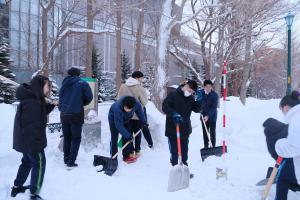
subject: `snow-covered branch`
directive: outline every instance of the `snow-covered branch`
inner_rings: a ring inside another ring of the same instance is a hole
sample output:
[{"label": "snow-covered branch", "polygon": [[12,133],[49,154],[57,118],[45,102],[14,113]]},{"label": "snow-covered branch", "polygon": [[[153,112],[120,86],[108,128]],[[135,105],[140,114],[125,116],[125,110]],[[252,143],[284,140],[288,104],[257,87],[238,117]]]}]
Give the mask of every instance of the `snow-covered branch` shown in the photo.
[{"label": "snow-covered branch", "polygon": [[187,60],[189,61],[186,61],[177,54],[175,52],[171,51],[168,52],[176,59],[185,67],[186,67],[191,70],[196,77],[199,82],[201,82],[202,85],[204,80],[200,77],[200,75],[199,74],[193,66],[191,62],[190,63],[190,59]]}]

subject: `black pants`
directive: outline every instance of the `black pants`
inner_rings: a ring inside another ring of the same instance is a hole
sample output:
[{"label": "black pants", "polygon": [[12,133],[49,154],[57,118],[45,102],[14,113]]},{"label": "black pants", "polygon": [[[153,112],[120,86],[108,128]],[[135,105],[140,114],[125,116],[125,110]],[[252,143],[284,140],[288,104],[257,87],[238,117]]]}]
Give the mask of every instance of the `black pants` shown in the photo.
[{"label": "black pants", "polygon": [[29,175],[29,174],[31,170],[30,190],[31,194],[37,194],[39,193],[42,186],[45,170],[46,164],[46,160],[44,150],[38,153],[23,153],[23,158],[22,156],[21,164],[19,167],[16,179],[15,178],[14,185],[17,186],[23,186]]},{"label": "black pants", "polygon": [[296,176],[295,175],[295,171],[292,157],[288,159],[284,159],[278,172],[277,177],[276,193],[276,197],[275,200],[287,200],[288,192],[289,189],[293,190],[297,188],[299,189],[300,187],[297,182]]},{"label": "black pants", "polygon": [[[210,139],[213,147],[215,147],[216,141],[216,122],[208,122],[210,121],[206,122],[206,126],[210,134]],[[203,134],[204,146],[206,148],[208,148],[209,144],[208,135],[207,137],[206,129],[205,129],[203,121],[201,119],[202,125]]]},{"label": "black pants", "polygon": [[66,163],[74,163],[77,157],[81,141],[82,124],[80,123],[75,123],[66,121],[62,121],[62,127],[64,138],[64,143],[63,147],[64,153],[64,159]]},{"label": "black pants", "polygon": [[[178,153],[177,142],[177,138],[174,138],[168,137],[169,148],[171,155],[170,161],[172,165],[173,166],[178,164]],[[188,147],[189,139],[187,138],[181,138],[180,140],[181,146],[182,160],[183,164],[188,165],[187,163],[188,157]]]},{"label": "black pants", "polygon": [[[118,151],[118,141],[119,131],[118,131],[113,123],[109,123],[111,135],[110,150],[111,156],[113,157]],[[128,158],[132,150],[132,146],[130,145],[128,145],[122,152],[123,156],[123,160],[124,159]],[[133,133],[132,132],[130,128],[130,124],[129,123],[125,123],[127,124],[124,124],[125,128],[127,129],[129,133]],[[122,137],[122,142],[124,146],[128,141],[128,140]]]},{"label": "black pants", "polygon": [[[153,142],[152,137],[150,131],[148,127],[144,127],[142,133],[143,131],[143,135],[149,146],[153,146]],[[147,116],[146,109],[144,106],[144,112],[147,120]]]},{"label": "black pants", "polygon": [[[130,144],[131,148],[131,153],[133,153],[133,151],[138,152],[140,152],[141,148],[141,133],[140,133],[135,137],[134,141],[134,145],[133,143]],[[132,133],[136,133],[142,128],[142,124],[141,124],[140,120],[130,120],[130,131],[131,129]]]}]

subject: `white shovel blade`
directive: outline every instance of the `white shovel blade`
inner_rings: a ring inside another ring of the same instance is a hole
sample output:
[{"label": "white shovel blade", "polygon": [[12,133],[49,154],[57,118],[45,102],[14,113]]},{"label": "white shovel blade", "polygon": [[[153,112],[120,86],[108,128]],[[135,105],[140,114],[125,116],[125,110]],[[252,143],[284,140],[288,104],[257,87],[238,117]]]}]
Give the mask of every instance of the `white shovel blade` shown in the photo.
[{"label": "white shovel blade", "polygon": [[184,189],[189,187],[190,175],[189,167],[183,164],[178,164],[173,167],[170,172],[169,177],[168,187],[167,191],[170,192],[174,192],[179,190]]}]

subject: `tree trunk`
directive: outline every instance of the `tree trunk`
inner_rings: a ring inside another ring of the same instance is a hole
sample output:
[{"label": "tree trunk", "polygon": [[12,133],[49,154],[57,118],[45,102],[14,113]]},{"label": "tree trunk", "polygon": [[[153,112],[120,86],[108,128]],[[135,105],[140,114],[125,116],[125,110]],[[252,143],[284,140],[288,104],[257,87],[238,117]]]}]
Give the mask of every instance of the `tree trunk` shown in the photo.
[{"label": "tree trunk", "polygon": [[[93,33],[87,33],[87,39],[86,56],[86,70],[85,68],[86,77],[92,77],[92,58],[93,40]],[[87,29],[93,29],[93,0],[87,0]]]},{"label": "tree trunk", "polygon": [[117,18],[116,35],[116,86],[117,90],[120,88],[121,84],[121,38],[122,20],[122,14],[121,10],[122,4],[122,0],[116,0],[116,6],[117,10],[116,12]]},{"label": "tree trunk", "polygon": [[240,99],[243,105],[247,104],[246,103],[246,97],[248,85],[247,86],[249,78],[251,69],[251,48],[252,36],[251,38],[252,32],[252,23],[251,25],[249,21],[248,23],[249,23],[246,28],[246,36],[245,41],[246,39],[245,50],[245,59],[243,71],[241,86],[240,93]]},{"label": "tree trunk", "polygon": [[48,11],[45,9],[43,9],[42,12],[42,26],[42,51],[43,65],[44,65],[42,73],[43,75],[48,76],[49,72],[49,62],[47,58],[47,54],[48,38]]},{"label": "tree trunk", "polygon": [[203,39],[201,42],[201,51],[204,65],[205,69],[205,79],[210,79],[211,77],[210,69],[210,65],[206,52],[205,43],[206,43]]},{"label": "tree trunk", "polygon": [[216,70],[216,78],[214,84],[214,89],[216,93],[220,96],[222,96],[221,91],[221,83],[222,73],[224,58],[224,49],[223,51],[224,45],[224,27],[222,26],[220,26],[218,36],[218,43],[217,58],[218,68]]},{"label": "tree trunk", "polygon": [[142,66],[141,65],[141,56],[142,36],[144,24],[144,5],[143,0],[139,0],[140,5],[141,4],[139,8],[140,9],[139,11],[138,26],[136,35],[136,39],[135,56],[135,62],[134,67],[135,71],[140,70],[141,70]]},{"label": "tree trunk", "polygon": [[163,5],[160,22],[159,29],[159,33],[157,42],[156,53],[157,51],[156,59],[157,57],[156,64],[156,70],[153,91],[154,103],[159,110],[162,111],[162,104],[164,97],[165,99],[166,91],[166,81],[167,83],[166,67],[167,51],[169,44],[171,31],[169,27],[167,26],[169,26],[171,22],[172,5],[172,0],[166,0]]}]

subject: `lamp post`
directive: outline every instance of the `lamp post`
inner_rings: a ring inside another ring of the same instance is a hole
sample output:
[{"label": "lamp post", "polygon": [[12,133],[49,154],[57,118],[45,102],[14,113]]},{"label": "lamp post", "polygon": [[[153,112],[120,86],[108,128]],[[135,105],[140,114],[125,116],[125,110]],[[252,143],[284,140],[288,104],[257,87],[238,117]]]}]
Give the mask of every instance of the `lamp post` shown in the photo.
[{"label": "lamp post", "polygon": [[285,18],[288,29],[288,51],[287,62],[288,60],[287,67],[287,89],[286,93],[287,95],[291,94],[292,89],[291,84],[291,29],[294,17],[294,16],[290,11],[289,13]]}]

